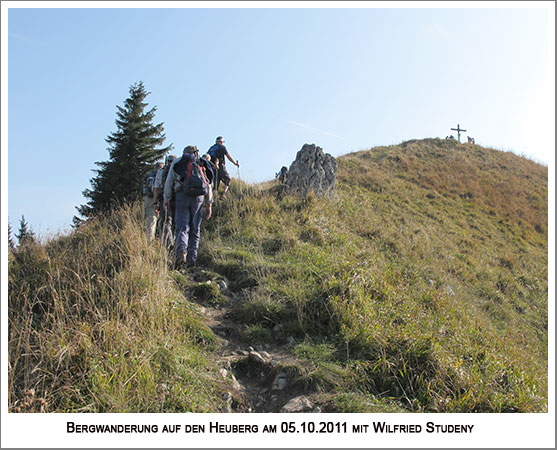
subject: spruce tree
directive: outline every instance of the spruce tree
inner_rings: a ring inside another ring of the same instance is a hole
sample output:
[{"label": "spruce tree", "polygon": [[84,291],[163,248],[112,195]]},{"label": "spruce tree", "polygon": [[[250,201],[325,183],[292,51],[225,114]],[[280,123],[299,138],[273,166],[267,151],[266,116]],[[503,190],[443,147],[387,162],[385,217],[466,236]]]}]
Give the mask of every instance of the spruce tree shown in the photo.
[{"label": "spruce tree", "polygon": [[20,227],[16,236],[20,248],[27,246],[36,242],[35,234],[33,232],[30,228],[23,215],[22,216],[20,222]]},{"label": "spruce tree", "polygon": [[108,144],[109,160],[95,163],[100,169],[93,169],[98,175],[90,180],[92,188],[83,191],[83,196],[89,199],[87,203],[76,208],[83,217],[91,217],[112,207],[137,201],[141,196],[141,188],[147,173],[154,168],[154,164],[168,153],[172,145],[162,148],[157,148],[163,144],[165,137],[163,123],[153,125],[156,107],[146,111],[147,104],[145,100],[149,93],[145,89],[142,81],[130,86],[129,97],[125,101],[123,107],[117,106],[116,130],[105,139]]},{"label": "spruce tree", "polygon": [[9,251],[11,251],[15,250],[15,244],[12,237],[12,232],[11,225],[8,220],[8,239]]}]

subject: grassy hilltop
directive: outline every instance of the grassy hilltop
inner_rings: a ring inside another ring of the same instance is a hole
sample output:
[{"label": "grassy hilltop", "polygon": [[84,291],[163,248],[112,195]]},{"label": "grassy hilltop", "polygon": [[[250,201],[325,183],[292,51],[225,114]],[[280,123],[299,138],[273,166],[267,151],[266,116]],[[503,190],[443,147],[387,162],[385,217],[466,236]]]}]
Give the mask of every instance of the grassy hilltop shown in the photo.
[{"label": "grassy hilltop", "polygon": [[[216,205],[213,219],[204,223],[197,272],[182,274],[170,270],[165,250],[144,240],[140,204],[91,221],[78,231],[30,250],[19,250],[12,255],[9,269],[10,359],[9,402],[12,411],[163,412],[246,411],[251,401],[234,378],[221,373],[224,366],[242,381],[255,361],[242,355],[230,356],[205,314],[211,307],[225,311],[235,330],[227,339],[236,345],[280,351],[273,365],[261,368],[265,374],[257,386],[269,387],[277,373],[288,374],[290,394],[305,394],[325,412],[538,412],[547,410],[548,304],[547,168],[514,154],[437,139],[425,139],[340,156],[334,198],[293,197],[273,181],[252,187],[235,180],[229,199]],[[219,279],[228,282],[226,288],[217,288]]]}]

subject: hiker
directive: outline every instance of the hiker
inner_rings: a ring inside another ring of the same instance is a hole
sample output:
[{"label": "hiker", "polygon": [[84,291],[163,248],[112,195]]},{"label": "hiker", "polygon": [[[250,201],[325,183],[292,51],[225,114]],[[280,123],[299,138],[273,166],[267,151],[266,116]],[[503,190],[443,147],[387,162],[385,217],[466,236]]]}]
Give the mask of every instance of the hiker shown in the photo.
[{"label": "hiker", "polygon": [[212,207],[212,188],[200,163],[199,152],[198,148],[190,145],[184,148],[183,156],[173,161],[168,173],[164,188],[164,209],[168,211],[169,203],[173,193],[175,194],[175,222],[176,238],[175,253],[176,257],[175,268],[180,268],[185,265],[191,267],[195,265],[197,258],[200,235],[200,227],[203,215],[207,220],[211,217]]},{"label": "hiker", "polygon": [[211,156],[207,153],[202,156],[201,162],[206,169],[206,173],[208,180],[211,185],[213,191],[216,190],[217,173],[217,169],[215,165],[211,160]]},{"label": "hiker", "polygon": [[288,170],[286,166],[283,166],[279,172],[277,173],[275,177],[279,180],[280,183],[285,183],[287,178],[288,172]]},{"label": "hiker", "polygon": [[217,169],[217,177],[215,191],[215,195],[218,193],[221,180],[224,185],[223,191],[221,195],[222,200],[226,198],[226,194],[230,186],[231,179],[226,169],[225,162],[225,157],[229,159],[230,162],[239,168],[239,163],[232,158],[223,144],[225,142],[222,136],[218,136],[214,145],[206,152],[211,156],[211,160],[215,165]]},{"label": "hiker", "polygon": [[145,228],[148,241],[152,241],[155,237],[157,221],[157,213],[155,209],[154,184],[156,176],[158,170],[163,167],[163,162],[157,162],[154,169],[148,172],[144,181],[142,188],[142,193],[144,197],[144,206]]},{"label": "hiker", "polygon": [[159,236],[161,240],[167,247],[171,247],[174,242],[174,226],[175,204],[174,198],[169,199],[168,214],[163,207],[164,201],[164,187],[172,162],[176,159],[176,155],[171,154],[166,157],[164,167],[157,172],[154,185],[155,210],[159,215]]}]

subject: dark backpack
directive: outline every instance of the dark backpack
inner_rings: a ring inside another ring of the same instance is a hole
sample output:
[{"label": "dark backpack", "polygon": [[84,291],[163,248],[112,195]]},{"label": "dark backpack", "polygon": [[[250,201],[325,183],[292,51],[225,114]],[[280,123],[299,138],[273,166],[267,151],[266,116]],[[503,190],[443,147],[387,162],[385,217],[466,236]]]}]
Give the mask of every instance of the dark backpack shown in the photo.
[{"label": "dark backpack", "polygon": [[144,181],[142,188],[142,195],[152,198],[154,193],[154,184],[156,175],[156,171],[152,170],[147,175]]},{"label": "dark backpack", "polygon": [[181,186],[180,190],[190,197],[195,197],[205,195],[208,193],[208,183],[198,158],[190,154],[184,154],[174,165],[174,170],[178,179],[182,186]]},{"label": "dark backpack", "polygon": [[205,174],[209,184],[213,184],[213,182],[215,179],[216,169],[213,163],[204,158],[200,158],[200,164],[202,165],[205,170]]},{"label": "dark backpack", "polygon": [[211,146],[207,152],[211,157],[212,162],[215,162],[216,160],[216,152],[219,147],[219,145],[218,144],[214,144],[212,147]]}]

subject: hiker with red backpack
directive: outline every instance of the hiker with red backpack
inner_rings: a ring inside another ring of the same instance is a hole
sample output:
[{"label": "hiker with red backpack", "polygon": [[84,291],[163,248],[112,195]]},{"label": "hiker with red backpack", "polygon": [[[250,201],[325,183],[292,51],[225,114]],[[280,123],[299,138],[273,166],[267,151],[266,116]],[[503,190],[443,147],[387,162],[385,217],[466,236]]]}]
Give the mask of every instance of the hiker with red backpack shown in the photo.
[{"label": "hiker with red backpack", "polygon": [[175,250],[175,268],[193,267],[196,263],[200,238],[200,227],[203,216],[208,220],[211,216],[212,210],[212,189],[206,173],[205,167],[201,164],[197,147],[191,145],[184,148],[183,156],[173,161],[168,173],[164,188],[164,208],[168,211],[168,206],[173,195],[175,195],[175,237],[176,241]]}]

